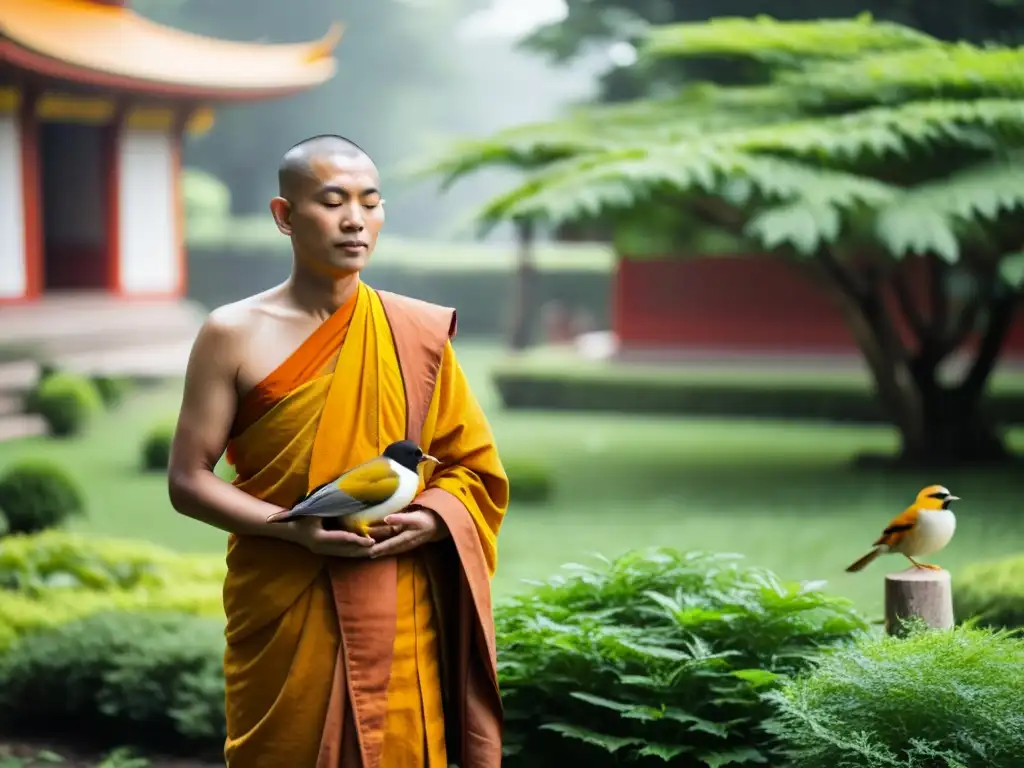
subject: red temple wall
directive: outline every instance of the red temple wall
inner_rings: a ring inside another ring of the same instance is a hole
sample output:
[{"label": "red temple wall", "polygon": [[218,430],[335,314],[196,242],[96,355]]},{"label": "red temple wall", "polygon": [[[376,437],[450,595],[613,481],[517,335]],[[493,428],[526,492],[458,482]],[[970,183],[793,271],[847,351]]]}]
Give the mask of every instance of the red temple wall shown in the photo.
[{"label": "red temple wall", "polygon": [[[857,349],[838,308],[799,268],[771,256],[744,255],[686,259],[624,259],[619,262],[613,297],[613,329],[624,348],[669,348],[698,351],[813,354],[857,354]],[[1020,311],[1006,344],[1006,354],[1024,358],[1024,311]],[[911,278],[915,291],[923,283]]]}]

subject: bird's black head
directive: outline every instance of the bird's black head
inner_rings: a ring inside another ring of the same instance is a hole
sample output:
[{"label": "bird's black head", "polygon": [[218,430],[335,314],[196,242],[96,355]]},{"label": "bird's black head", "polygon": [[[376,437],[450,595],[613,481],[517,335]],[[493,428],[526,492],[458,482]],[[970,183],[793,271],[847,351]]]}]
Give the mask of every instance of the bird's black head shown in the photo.
[{"label": "bird's black head", "polygon": [[384,450],[383,455],[411,471],[416,472],[420,463],[426,460],[434,461],[437,464],[437,459],[425,454],[416,443],[410,440],[402,440],[391,444]]}]

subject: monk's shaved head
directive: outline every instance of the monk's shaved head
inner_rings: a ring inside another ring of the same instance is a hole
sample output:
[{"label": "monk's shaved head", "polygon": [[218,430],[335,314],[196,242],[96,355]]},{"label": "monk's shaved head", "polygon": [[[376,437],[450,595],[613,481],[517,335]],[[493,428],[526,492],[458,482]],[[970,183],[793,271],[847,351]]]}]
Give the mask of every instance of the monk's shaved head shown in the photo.
[{"label": "monk's shaved head", "polygon": [[308,138],[295,145],[286,152],[282,159],[278,169],[279,195],[284,198],[290,200],[308,184],[318,178],[316,166],[321,162],[334,158],[361,161],[373,166],[372,161],[364,150],[352,141],[341,136],[330,134],[325,134]]}]

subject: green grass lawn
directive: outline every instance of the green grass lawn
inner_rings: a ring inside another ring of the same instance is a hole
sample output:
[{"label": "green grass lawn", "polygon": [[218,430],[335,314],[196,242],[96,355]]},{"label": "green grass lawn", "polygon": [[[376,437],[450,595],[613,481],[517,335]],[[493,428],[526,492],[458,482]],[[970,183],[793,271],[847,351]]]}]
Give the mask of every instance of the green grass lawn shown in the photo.
[{"label": "green grass lawn", "polygon": [[[848,464],[858,451],[891,449],[896,442],[890,429],[565,413],[502,412],[498,407],[486,373],[496,358],[493,350],[465,342],[457,344],[465,368],[490,416],[505,459],[525,458],[550,464],[558,479],[557,497],[545,505],[513,505],[501,534],[498,593],[518,589],[522,580],[547,577],[564,562],[584,560],[592,551],[612,555],[627,549],[655,545],[737,552],[791,579],[826,579],[834,591],[854,598],[863,611],[880,610],[884,572],[905,567],[902,558],[888,558],[856,576],[842,572],[846,565],[865,552],[890,517],[907,505],[923,484],[944,483],[965,500],[959,506],[960,529],[952,545],[936,559],[953,572],[972,562],[1024,550],[1024,520],[1017,505],[1022,485],[1012,472],[928,474],[854,470]],[[139,445],[148,426],[175,414],[180,394],[176,385],[142,392],[94,427],[86,438],[70,441],[31,440],[0,445],[0,468],[19,455],[42,455],[67,463],[88,490],[89,515],[75,526],[105,536],[139,537],[186,551],[222,551],[225,535],[175,514],[168,504],[164,477],[139,473]],[[1024,450],[1024,431],[1013,434],[1014,446]]]}]

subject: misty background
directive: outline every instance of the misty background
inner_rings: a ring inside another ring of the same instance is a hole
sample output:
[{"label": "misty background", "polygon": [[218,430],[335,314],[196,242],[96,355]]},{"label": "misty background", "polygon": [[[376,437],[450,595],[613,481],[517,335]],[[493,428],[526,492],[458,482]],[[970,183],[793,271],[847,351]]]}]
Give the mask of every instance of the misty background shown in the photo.
[{"label": "misty background", "polygon": [[434,181],[413,181],[407,172],[411,164],[456,138],[485,135],[507,126],[553,118],[567,104],[589,100],[595,94],[595,77],[608,67],[609,53],[600,49],[581,58],[564,68],[518,46],[516,42],[539,25],[556,21],[565,13],[561,0],[377,0],[370,2],[327,0],[293,0],[287,4],[271,0],[137,0],[132,8],[155,21],[198,34],[244,42],[291,43],[319,39],[335,21],[344,24],[344,36],[335,51],[338,72],[325,84],[300,95],[254,104],[217,106],[216,124],[208,134],[186,140],[185,167],[202,169],[224,182],[231,191],[231,214],[240,218],[267,213],[268,200],[276,193],[276,165],[281,155],[295,142],[318,133],[340,133],[365,148],[381,167],[388,210],[388,234],[448,240],[461,234],[460,217],[476,203],[507,188],[510,173],[491,171],[479,174],[441,195]]}]

